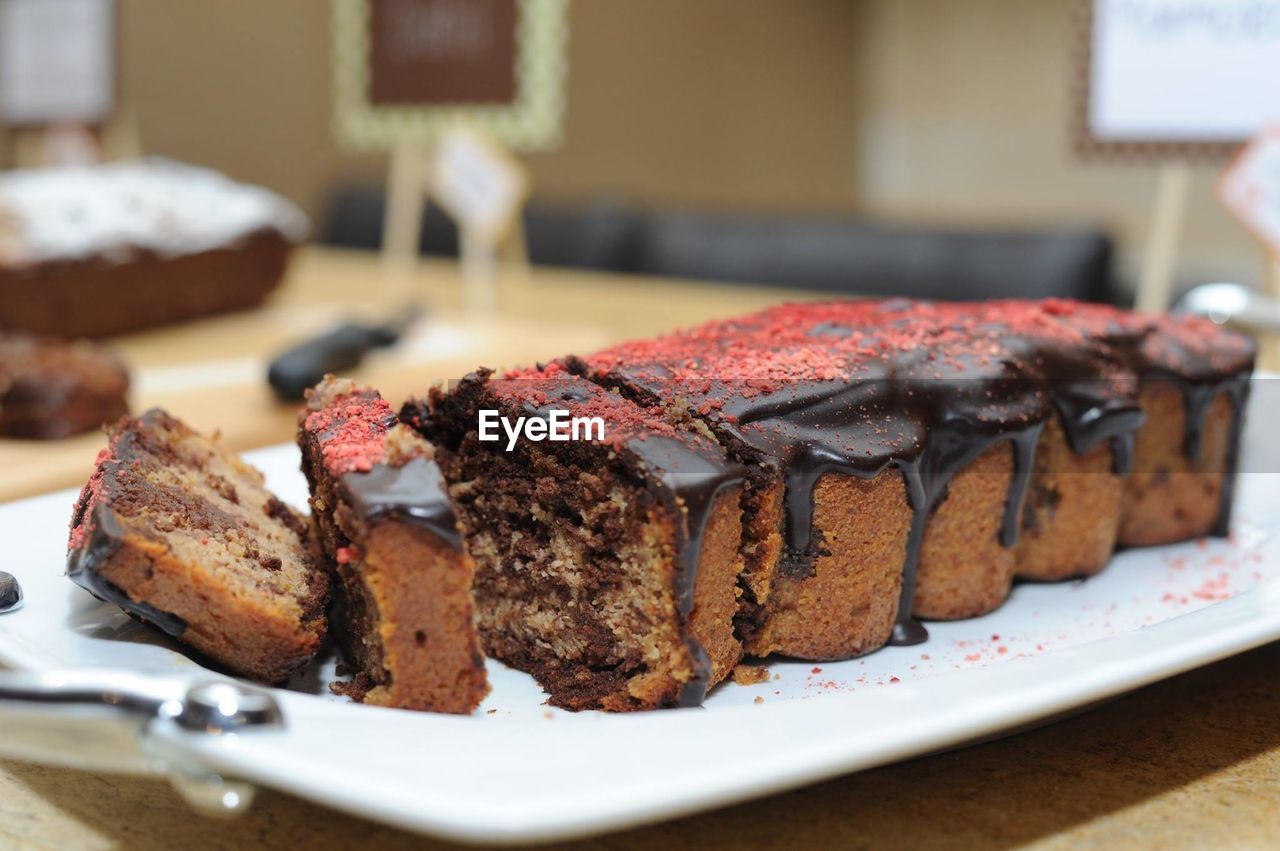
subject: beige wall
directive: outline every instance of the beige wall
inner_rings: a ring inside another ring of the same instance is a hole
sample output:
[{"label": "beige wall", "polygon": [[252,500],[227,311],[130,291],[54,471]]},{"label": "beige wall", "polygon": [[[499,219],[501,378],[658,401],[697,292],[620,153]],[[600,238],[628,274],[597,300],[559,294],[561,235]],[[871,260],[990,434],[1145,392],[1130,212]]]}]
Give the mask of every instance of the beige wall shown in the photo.
[{"label": "beige wall", "polygon": [[[1068,140],[1070,0],[574,0],[571,16],[569,108],[562,148],[528,158],[540,195],[575,199],[616,192],[644,202],[714,208],[858,211],[897,218],[989,223],[1103,222],[1121,236],[1124,268],[1134,268],[1156,182],[1152,165],[1081,164]],[[329,3],[319,0],[123,0],[124,90],[138,117],[146,149],[210,165],[278,189],[317,213],[329,186],[342,177],[380,178],[383,162],[377,155],[352,156],[336,148],[329,129]],[[1197,169],[1182,270],[1188,280],[1220,275],[1253,278],[1261,264],[1256,249],[1213,204],[1209,186],[1213,169]]]},{"label": "beige wall", "polygon": [[[645,201],[733,207],[847,207],[854,199],[856,121],[848,60],[852,19],[843,0],[750,0],[751,16],[737,0],[580,0],[572,5],[568,114],[562,148],[529,158],[539,193],[576,199],[615,191]],[[383,166],[380,156],[349,156],[337,148],[330,133],[329,4],[320,0],[123,0],[124,88],[138,118],[145,149],[220,167],[240,177],[272,185],[316,212],[331,181],[340,176],[377,176]]]},{"label": "beige wall", "polygon": [[[858,201],[864,209],[894,217],[993,222],[1102,222],[1121,240],[1121,267],[1131,278],[1136,272],[1157,183],[1158,166],[1152,163],[1083,161],[1072,150],[1070,131],[1074,0],[862,0],[857,4],[859,133]],[[1212,182],[1223,163],[1210,163],[1195,167],[1179,272],[1185,283],[1222,275],[1254,282],[1263,270],[1261,252],[1213,200]]]}]

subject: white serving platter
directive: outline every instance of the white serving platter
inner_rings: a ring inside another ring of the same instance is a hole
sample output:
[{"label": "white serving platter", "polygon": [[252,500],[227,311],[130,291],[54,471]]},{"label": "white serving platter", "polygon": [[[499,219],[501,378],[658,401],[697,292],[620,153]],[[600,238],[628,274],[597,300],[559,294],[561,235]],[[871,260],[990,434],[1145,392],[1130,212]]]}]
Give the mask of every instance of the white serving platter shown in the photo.
[{"label": "white serving platter", "polygon": [[[1231,538],[1119,553],[1105,572],[1087,581],[1018,585],[1006,605],[991,615],[967,621],[930,624],[931,640],[917,647],[891,647],[862,659],[836,663],[773,661],[767,683],[719,686],[701,708],[621,715],[563,712],[543,705],[545,696],[529,677],[489,662],[493,693],[473,717],[448,717],[360,706],[326,694],[332,665],[318,666],[289,690],[272,690],[284,709],[285,729],[218,736],[174,735],[167,749],[230,777],[239,777],[401,828],[464,841],[511,844],[571,838],[683,815],[1007,732],[1280,638],[1280,466],[1265,434],[1280,408],[1255,390]],[[19,669],[116,668],[151,674],[208,676],[172,643],[74,586],[63,575],[66,528],[75,493],[67,491],[0,506],[1,568],[17,575],[27,594],[24,608],[0,617],[0,662]],[[249,454],[281,498],[303,507],[306,494],[295,448],[282,446]]]}]

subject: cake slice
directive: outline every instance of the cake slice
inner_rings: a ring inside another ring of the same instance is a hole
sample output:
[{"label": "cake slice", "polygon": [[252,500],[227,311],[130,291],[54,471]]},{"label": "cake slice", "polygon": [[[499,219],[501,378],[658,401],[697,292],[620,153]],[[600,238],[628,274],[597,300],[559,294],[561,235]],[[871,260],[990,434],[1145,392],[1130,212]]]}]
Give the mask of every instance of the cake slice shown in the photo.
[{"label": "cake slice", "polygon": [[[741,533],[739,496],[744,472],[698,423],[635,404],[553,364],[491,380],[488,372],[475,372],[450,389],[404,407],[401,417],[434,438],[477,566],[475,590],[480,627],[488,654],[535,676],[555,705],[573,709],[633,710],[700,703],[707,689],[730,673],[743,651],[731,624],[737,604]],[[494,412],[513,424],[523,417],[546,435],[559,411],[566,419],[599,420],[600,432],[583,426],[574,440],[481,440],[480,412]]]},{"label": "cake slice", "polygon": [[324,548],[338,578],[332,628],[350,661],[358,668],[354,681],[332,688],[365,703],[426,711],[469,713],[477,707],[488,691],[483,658],[475,626],[471,594],[473,563],[464,551],[457,524],[432,447],[410,428],[399,424],[396,414],[377,392],[331,376],[307,394],[307,405],[300,415],[298,439],[311,492],[311,505]]},{"label": "cake slice", "polygon": [[129,378],[124,366],[109,348],[85,341],[67,342],[20,333],[0,331],[0,438],[54,440],[96,430],[128,413]]},{"label": "cake slice", "polygon": [[312,660],[326,631],[325,605],[329,581],[310,523],[266,490],[262,475],[213,439],[203,437],[163,410],[153,409],[137,418],[123,418],[109,430],[109,445],[97,458],[95,471],[81,493],[72,516],[68,560],[68,577],[101,599],[116,604],[133,617],[153,625],[237,673],[267,683],[281,682]]}]

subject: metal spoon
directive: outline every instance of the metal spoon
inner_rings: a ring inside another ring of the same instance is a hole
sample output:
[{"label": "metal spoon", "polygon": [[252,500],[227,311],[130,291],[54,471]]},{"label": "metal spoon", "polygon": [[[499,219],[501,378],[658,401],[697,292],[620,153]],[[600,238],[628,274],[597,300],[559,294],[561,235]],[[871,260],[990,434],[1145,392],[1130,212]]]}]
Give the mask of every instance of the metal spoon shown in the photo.
[{"label": "metal spoon", "polygon": [[102,669],[76,669],[38,673],[0,671],[0,756],[90,770],[141,774],[163,772],[188,802],[206,814],[226,816],[245,812],[254,798],[254,784],[225,774],[198,758],[189,746],[193,737],[244,736],[277,734],[286,727],[279,704],[268,692],[231,681],[191,681],[181,677],[156,677]]},{"label": "metal spoon", "polygon": [[0,570],[0,614],[15,611],[23,606],[23,594],[17,579],[9,573]]}]

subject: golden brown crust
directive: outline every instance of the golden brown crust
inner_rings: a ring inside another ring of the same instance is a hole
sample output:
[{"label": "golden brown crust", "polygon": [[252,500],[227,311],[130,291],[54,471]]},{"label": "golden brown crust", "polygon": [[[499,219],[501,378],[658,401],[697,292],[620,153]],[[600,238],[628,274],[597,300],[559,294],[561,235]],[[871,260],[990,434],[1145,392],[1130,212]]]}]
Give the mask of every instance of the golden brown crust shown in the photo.
[{"label": "golden brown crust", "polygon": [[694,589],[694,607],[689,619],[689,631],[708,656],[712,665],[709,686],[719,682],[730,673],[742,656],[743,648],[734,631],[733,620],[741,591],[738,582],[741,571],[741,525],[740,487],[721,491],[709,512],[704,532]]},{"label": "golden brown crust", "polygon": [[1037,580],[1056,580],[1094,574],[1106,567],[1116,543],[1124,479],[1116,474],[1112,448],[1104,442],[1081,456],[1071,450],[1059,421],[1055,416],[1047,422],[1036,449],[1035,465],[1022,510],[1019,537],[1016,547],[1017,575],[1022,578]]},{"label": "golden brown crust", "polygon": [[[1002,605],[1015,577],[1050,581],[1096,573],[1106,566],[1116,545],[1160,545],[1210,533],[1218,516],[1234,412],[1225,393],[1214,400],[1206,417],[1202,456],[1189,461],[1184,454],[1187,404],[1176,384],[1154,381],[1139,398],[1149,423],[1138,434],[1133,473],[1127,478],[1116,474],[1112,447],[1105,442],[1080,456],[1073,452],[1056,417],[1047,422],[1036,451],[1036,465],[1020,511],[1021,527],[1017,544],[1007,549],[1000,541],[1000,530],[1013,473],[1013,453],[1009,443],[998,443],[953,477],[942,500],[927,521],[920,555],[914,614],[925,619],[955,619],[979,616]],[[815,489],[815,529],[822,531],[825,556],[818,559],[813,575],[796,579],[779,569],[758,571],[751,586],[768,592],[767,602],[745,647],[753,655],[780,653],[810,659],[842,659],[875,649],[890,639],[910,518],[900,472],[890,469],[867,482],[827,473]],[[780,513],[757,512],[755,522],[780,523]],[[870,571],[858,563],[870,560],[879,565]],[[850,535],[858,544],[843,545]]]},{"label": "golden brown crust", "polygon": [[241,674],[267,682],[280,682],[309,662],[327,631],[324,607],[329,583],[311,524],[264,489],[262,474],[213,440],[200,435],[164,411],[155,408],[140,417],[122,419],[111,431],[111,440],[75,507],[68,557],[68,575],[73,581]]},{"label": "golden brown crust", "polygon": [[325,620],[321,610],[299,619],[298,611],[274,604],[268,598],[247,599],[206,571],[194,576],[189,564],[174,556],[162,542],[128,534],[119,550],[98,569],[101,576],[133,599],[182,619],[187,625],[179,640],[236,672],[265,683],[280,683],[310,661],[317,651],[325,632]]},{"label": "golden brown crust", "polygon": [[763,623],[746,647],[751,654],[760,656],[776,653],[817,660],[847,658],[875,649],[888,641],[896,616],[911,516],[901,472],[887,469],[874,479],[866,480],[835,473],[824,474],[815,487],[815,528],[821,531],[823,552],[809,576],[789,576],[784,569],[776,573],[765,609]]},{"label": "golden brown crust", "polygon": [[946,620],[973,617],[994,610],[1007,597],[1016,567],[1015,551],[1002,545],[999,536],[1013,472],[1013,450],[1008,442],[1000,442],[990,448],[952,478],[943,499],[927,522],[921,548],[913,614],[922,618]]},{"label": "golden brown crust", "polygon": [[472,620],[471,582],[473,569],[472,561],[426,529],[388,517],[370,525],[361,538],[364,553],[358,574],[374,610],[373,635],[361,638],[378,642],[384,674],[363,698],[365,703],[409,709],[461,714],[472,712],[489,692],[483,657]]}]

